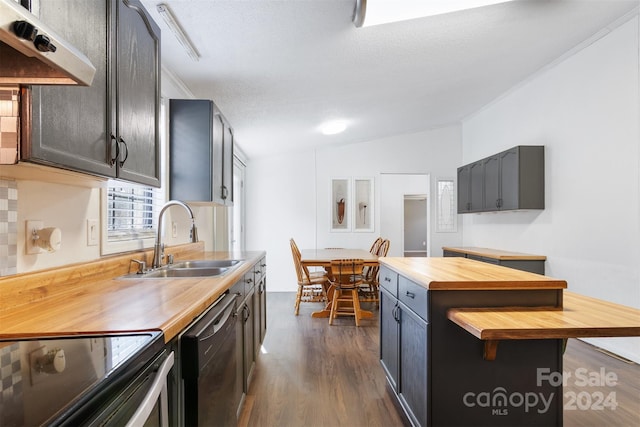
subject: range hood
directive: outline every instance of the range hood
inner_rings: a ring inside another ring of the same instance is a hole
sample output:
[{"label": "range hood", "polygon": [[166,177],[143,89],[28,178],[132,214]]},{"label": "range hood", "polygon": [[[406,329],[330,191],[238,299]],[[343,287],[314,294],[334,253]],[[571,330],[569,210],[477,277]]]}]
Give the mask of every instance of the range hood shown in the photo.
[{"label": "range hood", "polygon": [[96,70],[86,56],[60,37],[49,27],[18,3],[12,0],[0,0],[0,85],[15,84],[22,84],[49,85],[53,84],[90,86]]}]

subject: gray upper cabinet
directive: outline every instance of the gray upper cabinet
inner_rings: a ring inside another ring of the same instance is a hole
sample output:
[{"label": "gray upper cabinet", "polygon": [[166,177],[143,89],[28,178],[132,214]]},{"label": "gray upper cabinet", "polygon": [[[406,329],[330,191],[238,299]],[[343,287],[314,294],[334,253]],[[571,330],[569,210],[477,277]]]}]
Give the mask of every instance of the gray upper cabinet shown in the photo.
[{"label": "gray upper cabinet", "polygon": [[544,146],[517,146],[462,167],[458,169],[458,213],[483,212],[505,210],[545,209]]},{"label": "gray upper cabinet", "polygon": [[230,207],[233,203],[233,129],[212,100],[172,99],[170,103],[170,137],[169,152],[170,174],[170,198],[193,202],[211,202]]},{"label": "gray upper cabinet", "polygon": [[484,209],[483,186],[483,162],[479,161],[464,166],[458,169],[458,213],[480,212]]},{"label": "gray upper cabinet", "polygon": [[67,169],[159,187],[160,183],[159,141],[160,71],[160,31],[138,0],[104,0],[100,1],[60,0],[55,2],[33,2],[33,10],[48,24],[86,54],[97,70],[92,85],[88,87],[62,86],[32,86],[30,103],[31,125],[25,121],[22,133],[21,160],[50,165]]}]

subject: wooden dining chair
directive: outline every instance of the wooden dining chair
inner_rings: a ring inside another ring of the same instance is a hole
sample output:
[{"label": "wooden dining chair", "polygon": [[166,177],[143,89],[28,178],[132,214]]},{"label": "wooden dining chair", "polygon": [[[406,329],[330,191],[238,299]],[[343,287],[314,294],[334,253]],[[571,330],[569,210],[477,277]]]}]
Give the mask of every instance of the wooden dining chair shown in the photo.
[{"label": "wooden dining chair", "polygon": [[289,240],[298,282],[298,286],[295,303],[295,315],[299,315],[299,307],[301,302],[321,302],[326,301],[326,289],[329,285],[329,280],[326,272],[310,272],[307,267],[302,264],[300,251],[293,238]]},{"label": "wooden dining chair", "polygon": [[[365,267],[363,278],[363,283],[359,288],[360,302],[374,302],[378,308],[379,306],[379,266]],[[387,239],[380,239],[380,243],[376,250],[376,254],[379,257],[383,257],[387,255],[390,245],[390,241]]]},{"label": "wooden dining chair", "polygon": [[359,326],[362,315],[358,293],[358,289],[363,283],[363,273],[364,261],[361,259],[339,259],[331,261],[330,274],[330,282],[334,289],[329,320],[329,324],[332,325],[334,320],[337,316],[354,316],[356,326]]}]

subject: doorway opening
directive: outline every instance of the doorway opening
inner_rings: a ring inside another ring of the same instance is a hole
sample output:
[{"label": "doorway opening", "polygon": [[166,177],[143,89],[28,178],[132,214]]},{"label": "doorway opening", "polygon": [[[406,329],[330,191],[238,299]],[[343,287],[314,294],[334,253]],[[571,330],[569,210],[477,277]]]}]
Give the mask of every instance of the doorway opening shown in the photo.
[{"label": "doorway opening", "polygon": [[426,195],[404,195],[404,257],[427,257],[427,217],[428,207]]}]

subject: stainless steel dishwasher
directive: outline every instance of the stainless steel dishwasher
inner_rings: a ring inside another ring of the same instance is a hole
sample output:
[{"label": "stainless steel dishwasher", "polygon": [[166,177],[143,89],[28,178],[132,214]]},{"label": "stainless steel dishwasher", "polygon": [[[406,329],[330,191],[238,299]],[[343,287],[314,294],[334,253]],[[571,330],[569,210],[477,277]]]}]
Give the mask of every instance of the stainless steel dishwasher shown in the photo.
[{"label": "stainless steel dishwasher", "polygon": [[182,335],[181,342],[182,364],[182,374],[184,390],[184,420],[186,426],[235,426],[237,422],[238,394],[236,376],[239,361],[236,349],[236,295],[228,293],[221,298],[192,326]]}]

